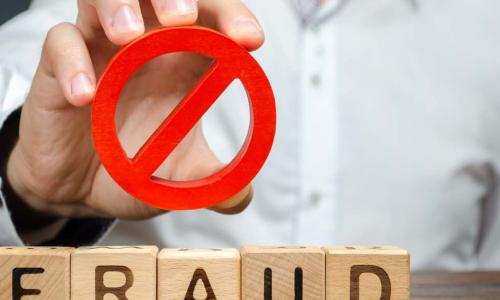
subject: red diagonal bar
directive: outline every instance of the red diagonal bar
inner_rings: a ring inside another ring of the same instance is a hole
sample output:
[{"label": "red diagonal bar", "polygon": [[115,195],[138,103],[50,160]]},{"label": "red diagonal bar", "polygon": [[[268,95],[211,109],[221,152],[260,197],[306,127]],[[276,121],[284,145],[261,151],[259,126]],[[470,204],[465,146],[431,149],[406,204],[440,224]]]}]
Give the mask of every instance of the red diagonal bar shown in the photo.
[{"label": "red diagonal bar", "polygon": [[235,78],[232,72],[228,72],[220,65],[216,62],[193,89],[177,106],[160,126],[140,149],[132,160],[133,167],[141,174],[146,176],[150,176],[156,171],[166,158],[189,132],[208,110],[211,106],[228,86]]}]

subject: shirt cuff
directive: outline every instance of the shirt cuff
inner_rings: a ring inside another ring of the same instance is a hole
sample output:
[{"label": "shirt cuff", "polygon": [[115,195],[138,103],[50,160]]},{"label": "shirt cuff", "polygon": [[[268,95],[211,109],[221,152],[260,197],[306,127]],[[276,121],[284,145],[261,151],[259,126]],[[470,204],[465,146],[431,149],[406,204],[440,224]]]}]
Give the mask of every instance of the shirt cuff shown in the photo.
[{"label": "shirt cuff", "polygon": [[47,245],[70,246],[75,247],[94,244],[100,240],[110,229],[114,221],[111,219],[67,219],[53,216],[41,213],[35,210],[25,203],[21,198],[17,196],[7,180],[6,175],[6,166],[7,160],[18,138],[20,115],[20,108],[11,113],[8,117],[0,130],[0,139],[2,142],[0,149],[0,226],[0,245]]}]

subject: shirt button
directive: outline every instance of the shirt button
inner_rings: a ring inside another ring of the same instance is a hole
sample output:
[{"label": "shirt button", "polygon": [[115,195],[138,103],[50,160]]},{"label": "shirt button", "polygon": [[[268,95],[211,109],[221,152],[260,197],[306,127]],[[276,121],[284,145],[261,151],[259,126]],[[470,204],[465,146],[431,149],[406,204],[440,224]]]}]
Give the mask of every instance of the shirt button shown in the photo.
[{"label": "shirt button", "polygon": [[317,24],[312,24],[310,27],[311,31],[315,34],[318,34],[320,30],[320,26]]},{"label": "shirt button", "polygon": [[311,78],[311,82],[313,86],[319,86],[321,83],[321,76],[318,74],[313,74]]},{"label": "shirt button", "polygon": [[321,199],[321,194],[318,192],[312,192],[309,196],[309,201],[312,206],[316,206],[320,203]]},{"label": "shirt button", "polygon": [[321,46],[319,46],[318,48],[317,46],[316,53],[318,56],[322,56],[324,53],[324,48]]}]

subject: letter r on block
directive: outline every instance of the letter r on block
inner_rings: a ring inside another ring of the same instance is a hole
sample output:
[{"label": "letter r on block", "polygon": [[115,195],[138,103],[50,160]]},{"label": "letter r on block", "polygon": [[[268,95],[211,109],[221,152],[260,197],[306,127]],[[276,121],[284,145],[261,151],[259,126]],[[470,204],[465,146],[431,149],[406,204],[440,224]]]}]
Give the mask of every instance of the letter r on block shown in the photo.
[{"label": "letter r on block", "polygon": [[76,249],[71,257],[71,300],[102,300],[106,299],[121,300],[156,300],[156,290],[157,282],[156,277],[158,248],[155,246],[97,246],[93,247],[81,247]]},{"label": "letter r on block", "polygon": [[[104,300],[104,296],[107,294],[113,294],[119,300],[129,300],[126,296],[126,291],[133,286],[134,280],[133,273],[128,267],[124,266],[97,266],[95,269],[95,300]],[[125,282],[122,286],[118,287],[110,287],[105,285],[104,279],[104,275],[109,272],[117,272],[122,273],[125,277]]]}]

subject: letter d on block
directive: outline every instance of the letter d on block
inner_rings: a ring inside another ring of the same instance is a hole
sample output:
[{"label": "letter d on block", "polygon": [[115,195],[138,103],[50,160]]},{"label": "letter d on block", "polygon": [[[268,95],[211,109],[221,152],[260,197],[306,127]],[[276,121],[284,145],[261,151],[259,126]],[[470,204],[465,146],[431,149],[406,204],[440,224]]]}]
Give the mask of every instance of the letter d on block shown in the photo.
[{"label": "letter d on block", "polygon": [[402,249],[395,247],[361,246],[363,247],[341,247],[325,248],[326,256],[326,300],[358,300],[369,299],[392,300],[409,300],[409,256],[408,252]]},{"label": "letter d on block", "polygon": [[380,300],[391,300],[391,283],[388,275],[385,270],[377,266],[369,265],[356,265],[351,267],[350,283],[350,300],[360,300],[360,278],[362,274],[370,273],[376,275],[380,279],[381,287],[381,295]]}]

